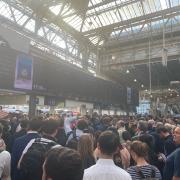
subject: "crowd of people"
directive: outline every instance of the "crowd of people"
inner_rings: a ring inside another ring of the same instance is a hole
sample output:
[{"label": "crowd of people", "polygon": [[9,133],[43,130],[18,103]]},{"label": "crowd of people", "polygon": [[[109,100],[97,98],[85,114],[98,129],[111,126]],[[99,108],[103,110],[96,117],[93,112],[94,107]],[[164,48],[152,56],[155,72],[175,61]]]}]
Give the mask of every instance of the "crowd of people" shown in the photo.
[{"label": "crowd of people", "polygon": [[154,119],[150,116],[145,118],[122,116],[111,116],[105,115],[101,116],[95,113],[91,116],[76,117],[69,114],[63,115],[50,115],[48,114],[30,119],[20,114],[13,114],[0,120],[0,179],[3,180],[94,180],[139,180],[145,179],[158,180],[180,180],[180,128],[178,119]]}]

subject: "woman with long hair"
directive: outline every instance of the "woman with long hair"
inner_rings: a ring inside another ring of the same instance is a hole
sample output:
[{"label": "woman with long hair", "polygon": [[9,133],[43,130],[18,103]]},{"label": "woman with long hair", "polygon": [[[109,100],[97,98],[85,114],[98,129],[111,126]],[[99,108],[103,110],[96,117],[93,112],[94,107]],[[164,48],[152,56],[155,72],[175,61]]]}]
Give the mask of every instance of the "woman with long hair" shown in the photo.
[{"label": "woman with long hair", "polygon": [[82,161],[84,170],[85,169],[86,169],[90,167],[95,164],[95,159],[93,154],[94,152],[94,143],[92,135],[88,134],[84,133],[86,134],[81,135],[79,140],[78,143],[78,151],[80,154]]}]

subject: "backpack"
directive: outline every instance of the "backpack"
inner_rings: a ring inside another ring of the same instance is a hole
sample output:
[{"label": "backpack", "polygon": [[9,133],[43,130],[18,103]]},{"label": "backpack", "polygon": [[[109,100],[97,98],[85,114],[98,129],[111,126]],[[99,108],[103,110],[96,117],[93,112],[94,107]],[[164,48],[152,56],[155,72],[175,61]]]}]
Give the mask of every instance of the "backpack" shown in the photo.
[{"label": "backpack", "polygon": [[55,142],[47,139],[41,138],[37,138],[31,146],[24,155],[21,161],[20,166],[21,173],[24,178],[24,179],[29,180],[33,180],[37,179],[41,180],[42,174],[42,168],[45,158],[46,154],[53,146],[57,145]]},{"label": "backpack", "polygon": [[158,180],[156,177],[156,172],[154,168],[152,167],[151,171],[151,175],[149,176],[145,176],[141,170],[141,168],[137,166],[136,167],[136,172],[138,176],[139,176],[141,180]]},{"label": "backpack", "polygon": [[[77,150],[77,146],[78,144],[79,138],[76,134],[76,129],[73,130],[67,134],[67,138],[66,147],[67,147]],[[72,135],[73,136],[69,141],[69,137]]]}]

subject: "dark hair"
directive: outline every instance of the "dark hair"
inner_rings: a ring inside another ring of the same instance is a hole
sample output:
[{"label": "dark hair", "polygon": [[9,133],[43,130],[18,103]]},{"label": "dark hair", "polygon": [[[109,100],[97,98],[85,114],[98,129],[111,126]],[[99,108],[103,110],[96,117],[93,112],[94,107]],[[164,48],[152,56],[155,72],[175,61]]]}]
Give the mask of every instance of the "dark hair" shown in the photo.
[{"label": "dark hair", "polygon": [[80,130],[88,129],[88,124],[86,120],[80,119],[82,120],[79,120],[77,124],[77,128]]},{"label": "dark hair", "polygon": [[41,128],[42,122],[43,121],[38,118],[36,118],[30,121],[29,122],[29,130],[37,131]]},{"label": "dark hair", "polygon": [[53,134],[58,128],[58,122],[54,120],[47,120],[43,122],[41,129],[41,131],[47,134]]},{"label": "dark hair", "polygon": [[140,136],[139,137],[139,141],[140,141],[147,144],[150,149],[153,150],[154,150],[154,139],[152,135],[148,134],[144,134]]},{"label": "dark hair", "polygon": [[127,131],[123,131],[122,133],[122,137],[124,141],[128,141],[127,140],[131,141],[131,134]]},{"label": "dark hair", "polygon": [[2,106],[0,106],[0,110],[2,110]]},{"label": "dark hair", "polygon": [[60,180],[58,179],[67,180],[82,180],[83,176],[82,160],[78,152],[74,150],[68,148],[60,147],[56,147],[58,148],[53,148],[48,152],[46,160],[45,159],[44,169],[46,173],[47,177],[53,178],[51,179],[53,180]]},{"label": "dark hair", "polygon": [[27,120],[23,120],[20,122],[21,128],[25,129],[28,128],[29,122]]},{"label": "dark hair", "polygon": [[157,128],[156,131],[159,135],[161,132],[166,133],[170,131],[166,128],[167,127],[161,126]]},{"label": "dark hair", "polygon": [[119,139],[116,134],[111,131],[106,131],[102,133],[101,134],[98,139],[98,141],[100,148],[101,152],[106,155],[113,155],[113,154],[117,149],[118,148],[120,143],[119,144]]},{"label": "dark hair", "polygon": [[64,119],[63,118],[59,118],[58,122],[59,126],[58,124],[59,127],[64,127]]},{"label": "dark hair", "polygon": [[133,142],[132,142],[130,146],[130,150],[134,152],[138,157],[141,157],[146,158],[148,155],[148,149],[149,151],[147,144],[140,141],[135,141]]}]

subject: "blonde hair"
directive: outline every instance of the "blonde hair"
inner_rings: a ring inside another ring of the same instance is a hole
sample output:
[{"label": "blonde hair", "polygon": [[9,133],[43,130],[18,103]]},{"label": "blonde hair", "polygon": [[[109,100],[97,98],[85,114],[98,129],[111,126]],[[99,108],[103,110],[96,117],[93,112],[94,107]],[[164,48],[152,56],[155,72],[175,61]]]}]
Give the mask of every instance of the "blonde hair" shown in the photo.
[{"label": "blonde hair", "polygon": [[81,134],[78,144],[78,148],[77,148],[79,153],[80,153],[81,158],[83,159],[87,156],[90,155],[88,156],[93,156],[94,148],[94,143],[92,135],[86,133],[82,135]]}]

